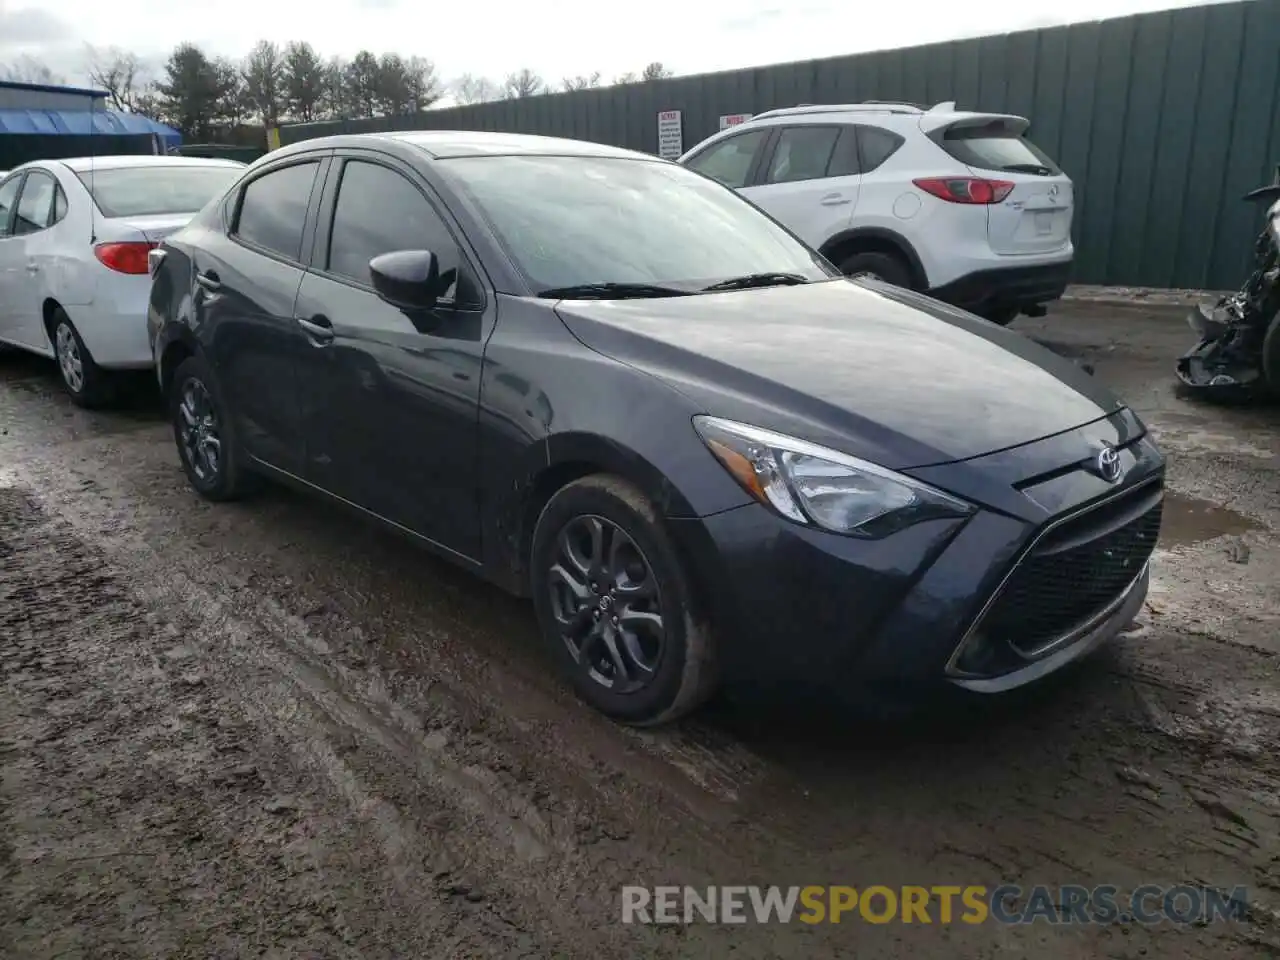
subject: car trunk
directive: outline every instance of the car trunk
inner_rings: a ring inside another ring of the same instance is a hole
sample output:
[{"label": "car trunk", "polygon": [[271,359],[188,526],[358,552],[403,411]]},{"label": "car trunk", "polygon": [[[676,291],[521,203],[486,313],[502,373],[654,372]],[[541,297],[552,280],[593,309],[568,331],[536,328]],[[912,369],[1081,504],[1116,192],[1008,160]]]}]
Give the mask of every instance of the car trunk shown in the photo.
[{"label": "car trunk", "polygon": [[195,213],[182,213],[104,218],[123,240],[126,231],[137,231],[146,241],[157,243],[189,223]]},{"label": "car trunk", "polygon": [[1007,255],[1050,253],[1065,247],[1070,239],[1074,202],[1073,183],[1043,151],[1024,136],[1028,123],[1024,118],[1010,116],[974,115],[947,124],[927,132],[950,156],[964,164],[977,176],[1002,180],[1013,184],[1013,188],[1002,202],[987,205],[987,233],[992,252]]}]

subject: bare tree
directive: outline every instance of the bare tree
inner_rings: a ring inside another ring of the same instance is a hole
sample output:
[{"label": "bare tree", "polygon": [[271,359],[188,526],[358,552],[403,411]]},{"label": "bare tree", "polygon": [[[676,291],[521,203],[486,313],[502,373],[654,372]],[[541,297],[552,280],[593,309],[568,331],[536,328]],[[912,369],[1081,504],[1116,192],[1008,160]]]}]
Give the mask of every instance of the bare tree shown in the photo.
[{"label": "bare tree", "polygon": [[88,78],[93,85],[106,91],[111,108],[118,111],[137,112],[138,102],[149,85],[144,68],[136,54],[113,47],[99,50],[87,44]]},{"label": "bare tree", "polygon": [[285,47],[283,69],[283,98],[286,109],[293,118],[303,122],[310,122],[319,118],[325,97],[326,79],[325,66],[312,46],[305,42],[291,42]]},{"label": "bare tree", "polygon": [[638,82],[639,78],[634,72],[626,72],[615,77],[613,81],[613,85],[624,85]]},{"label": "bare tree", "polygon": [[506,99],[524,98],[545,92],[545,84],[541,77],[527,67],[508,75],[504,85]]},{"label": "bare tree", "polygon": [[255,45],[245,59],[241,72],[244,101],[262,120],[265,125],[274,125],[278,120],[284,97],[284,59],[277,44],[263,39]]},{"label": "bare tree", "polygon": [[562,84],[564,91],[568,92],[578,90],[584,90],[600,86],[601,76],[600,71],[596,71],[591,74],[586,76],[582,75],[571,77],[567,77],[562,80]]},{"label": "bare tree", "polygon": [[471,74],[464,74],[455,80],[452,86],[452,91],[455,98],[460,105],[471,105],[490,101],[500,98],[501,90],[497,84],[485,77],[478,77]]},{"label": "bare tree", "polygon": [[0,66],[0,80],[17,83],[62,84],[66,82],[65,77],[52,71],[48,65],[27,54],[22,54],[11,64]]},{"label": "bare tree", "polygon": [[408,105],[413,113],[425,109],[440,98],[442,91],[435,65],[428,59],[418,56],[411,56],[405,60],[406,76],[406,86]]},{"label": "bare tree", "polygon": [[674,76],[674,72],[664,67],[662,63],[656,61],[648,64],[642,72],[641,79],[645,81],[649,81],[669,78]]}]

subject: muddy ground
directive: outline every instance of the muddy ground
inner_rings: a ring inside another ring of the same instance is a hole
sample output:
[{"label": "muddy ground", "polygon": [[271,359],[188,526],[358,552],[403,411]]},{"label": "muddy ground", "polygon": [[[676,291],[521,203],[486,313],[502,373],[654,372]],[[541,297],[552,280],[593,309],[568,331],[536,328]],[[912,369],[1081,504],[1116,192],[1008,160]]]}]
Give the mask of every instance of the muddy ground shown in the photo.
[{"label": "muddy ground", "polygon": [[[91,415],[73,408],[58,391],[50,363],[12,355],[0,359],[0,861],[0,957],[343,957],[347,958],[566,957],[1182,958],[1276,957],[1280,945],[1280,413],[1199,409],[1171,395],[1170,362],[1189,337],[1168,309],[1074,304],[1020,328],[1090,363],[1144,415],[1170,457],[1171,498],[1150,600],[1137,630],[1058,683],[990,710],[893,728],[858,717],[718,704],[677,728],[638,734],[603,721],[567,695],[538,648],[529,607],[310,498],[271,488],[241,505],[209,506],[188,491],[160,410],[144,384],[125,410]],[[1247,885],[1255,904],[1248,921],[1195,927],[903,926],[621,926],[621,885],[682,884],[1175,884]]]}]

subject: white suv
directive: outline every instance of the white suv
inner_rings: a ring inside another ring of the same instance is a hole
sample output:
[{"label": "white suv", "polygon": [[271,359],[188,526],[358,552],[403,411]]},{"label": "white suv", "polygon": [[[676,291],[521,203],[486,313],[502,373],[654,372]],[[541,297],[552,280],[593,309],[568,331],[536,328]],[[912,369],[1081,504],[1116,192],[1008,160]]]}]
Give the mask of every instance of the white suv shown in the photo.
[{"label": "white suv", "polygon": [[952,101],[929,108],[908,104],[871,102],[839,105],[807,105],[768,111],[708,138],[680,157],[679,162],[740,192],[819,251],[847,275],[871,273],[888,282],[917,290],[1005,324],[1020,314],[1043,315],[1044,304],[1062,296],[1072,264],[1073,184],[1047,155],[1023,136],[1030,122],[1018,116],[957,111]]}]

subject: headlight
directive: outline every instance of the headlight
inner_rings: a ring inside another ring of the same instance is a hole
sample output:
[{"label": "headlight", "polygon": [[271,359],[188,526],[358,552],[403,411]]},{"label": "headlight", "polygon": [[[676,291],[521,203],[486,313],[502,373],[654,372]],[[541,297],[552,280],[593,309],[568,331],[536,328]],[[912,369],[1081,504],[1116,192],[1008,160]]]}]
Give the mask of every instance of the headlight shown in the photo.
[{"label": "headlight", "polygon": [[791,521],[849,535],[875,539],[924,520],[943,517],[966,517],[975,510],[972,505],[904,475],[830,449],[756,427],[704,415],[693,417],[694,427],[715,457],[751,495]]}]

